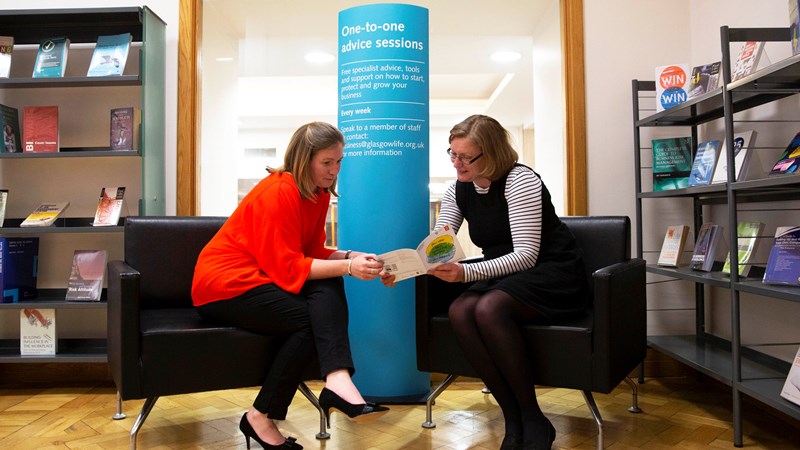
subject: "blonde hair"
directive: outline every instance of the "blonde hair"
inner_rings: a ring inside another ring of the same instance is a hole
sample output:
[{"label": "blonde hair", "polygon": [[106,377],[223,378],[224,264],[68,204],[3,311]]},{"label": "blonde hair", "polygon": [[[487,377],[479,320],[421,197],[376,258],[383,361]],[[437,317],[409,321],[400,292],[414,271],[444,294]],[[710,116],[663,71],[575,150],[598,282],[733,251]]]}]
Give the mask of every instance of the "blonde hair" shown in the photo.
[{"label": "blonde hair", "polygon": [[469,140],[481,150],[486,165],[480,175],[491,181],[497,180],[510,171],[518,161],[518,155],[512,146],[510,134],[497,120],[485,115],[473,115],[451,128],[449,142],[457,138],[464,138]]},{"label": "blonde hair", "polygon": [[[269,173],[276,173],[287,172],[292,174],[299,189],[302,198],[316,200],[316,193],[318,188],[313,181],[310,168],[313,157],[319,151],[338,144],[344,145],[344,138],[341,132],[331,124],[316,121],[303,125],[294,132],[287,148],[283,166],[276,168],[267,168]],[[337,195],[335,189],[338,176],[328,190],[333,195]]]}]

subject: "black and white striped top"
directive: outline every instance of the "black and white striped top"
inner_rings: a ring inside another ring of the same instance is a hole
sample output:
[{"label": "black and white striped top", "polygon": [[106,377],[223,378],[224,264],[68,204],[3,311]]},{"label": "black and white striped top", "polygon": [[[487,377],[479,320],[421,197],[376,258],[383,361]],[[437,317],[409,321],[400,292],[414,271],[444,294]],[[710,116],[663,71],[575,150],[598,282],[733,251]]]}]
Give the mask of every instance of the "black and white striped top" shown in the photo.
[{"label": "black and white striped top", "polygon": [[[477,263],[464,265],[465,282],[497,278],[531,268],[536,264],[541,246],[542,228],[542,181],[530,168],[518,165],[510,171],[506,181],[505,197],[508,204],[510,228],[513,246],[513,251],[501,257]],[[457,232],[463,222],[464,218],[456,202],[455,181],[446,190],[442,199],[442,205],[435,229],[439,229],[445,224],[450,224]],[[475,185],[476,193],[485,194],[489,191]]]}]

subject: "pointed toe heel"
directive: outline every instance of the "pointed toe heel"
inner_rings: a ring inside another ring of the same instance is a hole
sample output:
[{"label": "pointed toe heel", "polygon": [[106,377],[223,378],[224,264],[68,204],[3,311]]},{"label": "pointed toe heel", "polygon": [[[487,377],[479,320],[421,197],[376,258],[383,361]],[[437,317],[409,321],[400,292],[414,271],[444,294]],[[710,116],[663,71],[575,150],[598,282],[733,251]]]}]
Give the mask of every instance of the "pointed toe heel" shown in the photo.
[{"label": "pointed toe heel", "polygon": [[250,439],[253,438],[263,449],[270,450],[302,450],[304,447],[296,442],[296,438],[292,437],[287,438],[282,444],[276,445],[269,444],[260,439],[247,418],[247,413],[244,413],[240,421],[239,428],[243,435],[245,436],[247,449],[250,449]]},{"label": "pointed toe heel", "polygon": [[347,415],[351,421],[358,423],[364,423],[373,421],[379,418],[389,411],[389,408],[373,403],[369,402],[361,404],[351,404],[329,389],[323,388],[320,394],[319,403],[325,414],[328,425],[330,427],[330,413],[332,408]]}]

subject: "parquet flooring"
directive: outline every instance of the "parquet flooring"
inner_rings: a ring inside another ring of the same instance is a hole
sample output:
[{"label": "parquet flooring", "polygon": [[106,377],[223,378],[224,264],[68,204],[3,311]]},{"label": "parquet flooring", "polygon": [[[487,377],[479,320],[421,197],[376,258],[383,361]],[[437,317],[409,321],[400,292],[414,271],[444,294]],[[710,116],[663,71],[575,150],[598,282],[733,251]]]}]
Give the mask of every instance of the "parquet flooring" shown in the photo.
[{"label": "parquet flooring", "polygon": [[[420,425],[425,419],[424,405],[393,405],[391,411],[376,422],[359,425],[334,412],[330,440],[316,440],[315,435],[319,429],[319,415],[299,392],[286,421],[279,423],[285,434],[296,436],[306,449],[335,450],[486,450],[498,448],[503,434],[502,416],[492,397],[481,393],[482,384],[467,381],[455,383],[439,397],[433,413],[436,429],[423,429]],[[605,422],[605,447],[612,449],[684,449],[733,448],[729,390],[711,380],[700,381],[693,378],[652,378],[639,386],[639,404],[644,413],[629,414],[630,391],[624,383],[609,395],[595,395]],[[129,433],[143,401],[125,401],[126,420],[111,420],[116,408],[115,390],[109,383],[96,383],[72,387],[0,386],[0,449],[128,449]],[[245,440],[238,430],[238,420],[257,392],[252,388],[165,397],[159,399],[138,436],[139,449],[245,449]],[[596,428],[580,392],[543,387],[539,389],[540,405],[557,429],[556,449],[591,449],[595,447]],[[776,415],[752,402],[744,402],[744,448],[800,449],[800,423]],[[310,389],[318,393],[323,385],[309,382]]]}]

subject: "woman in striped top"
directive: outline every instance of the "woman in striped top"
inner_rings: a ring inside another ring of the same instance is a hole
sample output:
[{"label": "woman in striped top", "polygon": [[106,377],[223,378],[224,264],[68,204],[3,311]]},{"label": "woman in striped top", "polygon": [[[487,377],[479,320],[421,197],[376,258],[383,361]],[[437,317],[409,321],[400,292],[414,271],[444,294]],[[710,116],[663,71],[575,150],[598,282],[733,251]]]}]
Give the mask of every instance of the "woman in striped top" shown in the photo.
[{"label": "woman in striped top", "polygon": [[457,230],[465,219],[468,223],[470,239],[483,251],[483,261],[468,264],[448,263],[430,270],[429,274],[449,282],[470,282],[474,284],[450,306],[449,317],[465,354],[495,398],[504,413],[506,432],[501,449],[550,448],[555,437],[555,429],[539,408],[536,398],[534,373],[527,363],[522,327],[535,320],[549,320],[586,309],[588,285],[580,252],[573,236],[556,214],[548,191],[537,173],[519,162],[508,132],[493,118],[475,114],[455,126],[450,133],[448,154],[457,174],[457,181],[445,192],[436,228],[449,224]]}]

